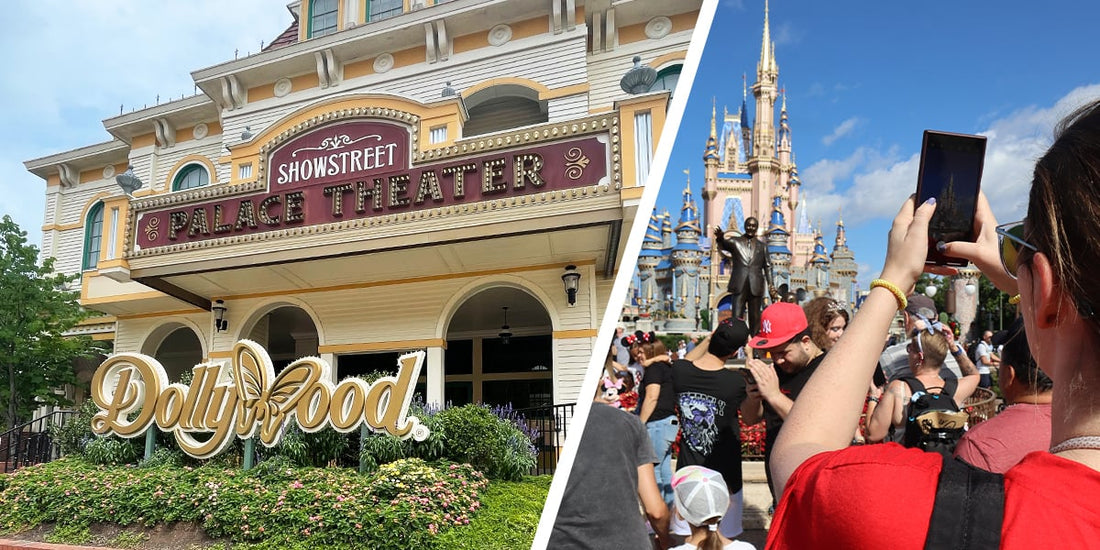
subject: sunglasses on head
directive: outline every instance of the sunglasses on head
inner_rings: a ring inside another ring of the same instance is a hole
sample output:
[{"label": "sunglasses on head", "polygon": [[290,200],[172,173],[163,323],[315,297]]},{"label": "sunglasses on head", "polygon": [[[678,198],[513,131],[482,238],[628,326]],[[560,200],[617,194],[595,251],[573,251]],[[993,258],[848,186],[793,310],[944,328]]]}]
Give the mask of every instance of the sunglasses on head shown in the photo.
[{"label": "sunglasses on head", "polygon": [[913,336],[907,346],[907,350],[912,353],[923,354],[923,348],[920,335],[920,331],[914,331]]},{"label": "sunglasses on head", "polygon": [[1019,221],[997,226],[996,231],[999,239],[1000,257],[1003,266],[1008,274],[1016,279],[1016,272],[1019,266],[1019,258],[1025,247],[1033,252],[1039,251],[1036,247],[1024,239],[1024,221]]}]

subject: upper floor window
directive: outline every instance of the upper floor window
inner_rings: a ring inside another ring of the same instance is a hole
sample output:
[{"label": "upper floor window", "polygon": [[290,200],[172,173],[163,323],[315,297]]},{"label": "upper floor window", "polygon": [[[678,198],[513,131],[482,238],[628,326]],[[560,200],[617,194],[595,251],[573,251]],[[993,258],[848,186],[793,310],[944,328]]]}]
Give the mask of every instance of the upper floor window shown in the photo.
[{"label": "upper floor window", "polygon": [[177,191],[195,188],[207,185],[209,182],[209,174],[204,166],[197,164],[190,164],[183,167],[177,174],[173,180],[172,190]]},{"label": "upper floor window", "polygon": [[656,80],[650,88],[650,91],[668,90],[670,92],[674,92],[682,69],[682,65],[676,64],[665,68],[658,71],[658,75]]},{"label": "upper floor window", "polygon": [[103,203],[100,202],[94,205],[88,212],[85,225],[84,251],[82,263],[82,271],[87,270],[95,269],[97,266],[101,248],[103,231],[104,213]]},{"label": "upper floor window", "polygon": [[368,22],[380,20],[398,15],[403,12],[404,4],[404,0],[366,0],[367,9],[366,10]]},{"label": "upper floor window", "polygon": [[339,0],[312,0],[310,4],[308,37],[314,38],[334,33],[338,30],[338,4]]},{"label": "upper floor window", "polygon": [[489,133],[524,126],[544,123],[548,122],[548,103],[544,100],[540,100],[537,91],[527,87],[513,84],[501,84],[482,89],[471,94],[465,98],[469,116],[463,127],[462,136],[469,136]]}]

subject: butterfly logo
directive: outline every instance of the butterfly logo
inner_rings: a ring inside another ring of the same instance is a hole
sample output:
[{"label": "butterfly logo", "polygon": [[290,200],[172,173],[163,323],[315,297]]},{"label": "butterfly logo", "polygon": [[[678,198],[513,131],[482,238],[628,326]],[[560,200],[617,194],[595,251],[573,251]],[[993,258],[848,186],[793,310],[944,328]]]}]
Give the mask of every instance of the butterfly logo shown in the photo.
[{"label": "butterfly logo", "polygon": [[327,368],[325,363],[316,358],[308,357],[297,360],[288,366],[276,376],[269,356],[262,346],[250,340],[241,340],[234,346],[232,372],[238,397],[237,434],[246,439],[253,436],[258,424],[260,428],[260,440],[267,446],[274,445],[288,414],[294,411],[306,390],[321,379]]}]

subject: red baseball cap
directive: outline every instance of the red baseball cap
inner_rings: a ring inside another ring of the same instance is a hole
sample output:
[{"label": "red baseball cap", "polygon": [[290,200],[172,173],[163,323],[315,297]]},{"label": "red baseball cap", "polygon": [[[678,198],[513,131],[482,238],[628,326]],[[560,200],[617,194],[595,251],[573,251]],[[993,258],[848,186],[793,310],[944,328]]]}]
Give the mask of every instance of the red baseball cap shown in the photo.
[{"label": "red baseball cap", "polygon": [[761,315],[760,328],[760,333],[750,340],[749,345],[753,348],[772,348],[786,343],[800,333],[807,329],[808,325],[807,319],[802,308],[796,304],[784,302],[778,302],[764,309]]}]

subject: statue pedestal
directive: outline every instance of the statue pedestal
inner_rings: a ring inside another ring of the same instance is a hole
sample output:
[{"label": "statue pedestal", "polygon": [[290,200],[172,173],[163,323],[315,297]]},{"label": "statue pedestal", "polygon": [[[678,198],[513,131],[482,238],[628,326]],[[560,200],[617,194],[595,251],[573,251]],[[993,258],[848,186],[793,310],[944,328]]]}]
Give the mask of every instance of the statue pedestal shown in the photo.
[{"label": "statue pedestal", "polygon": [[654,322],[652,318],[639,318],[635,323],[635,330],[640,330],[644,332],[649,332],[654,331]]},{"label": "statue pedestal", "polygon": [[672,333],[679,333],[694,332],[696,329],[695,319],[677,318],[667,319],[664,325],[664,331]]}]

